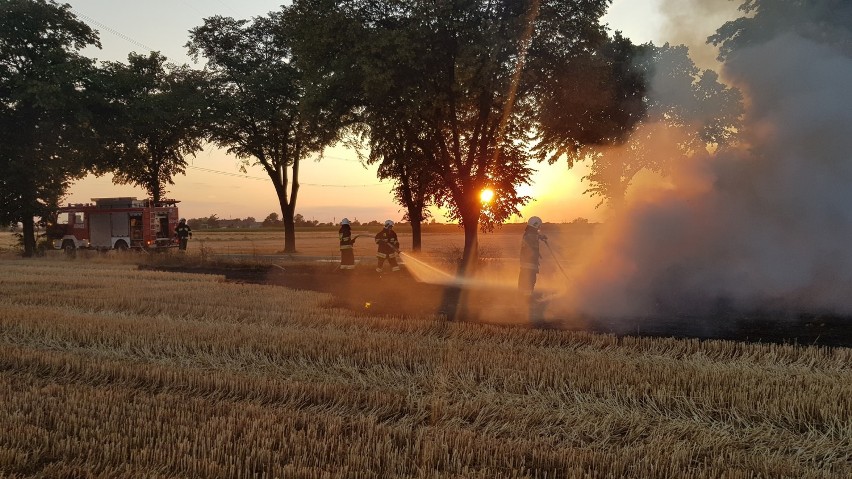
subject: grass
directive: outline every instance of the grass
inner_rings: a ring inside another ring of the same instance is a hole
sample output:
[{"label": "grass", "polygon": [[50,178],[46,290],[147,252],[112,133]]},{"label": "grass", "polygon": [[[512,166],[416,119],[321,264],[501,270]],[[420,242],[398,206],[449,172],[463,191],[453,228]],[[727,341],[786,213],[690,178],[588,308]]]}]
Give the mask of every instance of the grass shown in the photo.
[{"label": "grass", "polygon": [[19,249],[19,245],[18,240],[14,233],[10,232],[8,229],[0,230],[0,254],[4,253],[8,253]]},{"label": "grass", "polygon": [[617,337],[593,334],[501,328],[443,322],[436,319],[366,318],[326,307],[328,296],[267,286],[225,283],[221,277],[137,270],[127,263],[48,259],[0,261],[0,477],[480,477],[815,477],[849,477],[852,473],[852,349],[710,341]]}]

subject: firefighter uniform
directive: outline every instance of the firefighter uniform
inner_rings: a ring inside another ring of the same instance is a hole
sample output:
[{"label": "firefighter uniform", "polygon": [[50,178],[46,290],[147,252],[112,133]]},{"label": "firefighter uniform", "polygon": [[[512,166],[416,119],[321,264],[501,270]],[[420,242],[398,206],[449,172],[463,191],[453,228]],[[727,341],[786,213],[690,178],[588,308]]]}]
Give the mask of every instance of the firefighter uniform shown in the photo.
[{"label": "firefighter uniform", "polygon": [[192,237],[192,230],[187,223],[185,219],[181,219],[179,223],[175,229],[175,235],[179,241],[179,250],[184,251],[186,250],[188,239]]},{"label": "firefighter uniform", "polygon": [[520,256],[520,270],[518,282],[519,291],[529,299],[532,295],[539,270],[540,260],[541,256],[540,251],[540,240],[546,240],[545,236],[539,234],[538,229],[532,225],[528,225],[525,229],[521,243]]},{"label": "firefighter uniform", "polygon": [[385,222],[385,228],[375,235],[375,241],[378,246],[377,257],[377,272],[383,272],[383,264],[386,259],[391,266],[391,271],[400,271],[397,259],[399,247],[398,237],[392,228],[394,224],[389,220]]},{"label": "firefighter uniform", "polygon": [[351,228],[348,219],[344,221],[339,230],[339,240],[341,255],[341,259],[340,270],[352,270],[355,268],[354,255],[354,240],[351,233]]}]

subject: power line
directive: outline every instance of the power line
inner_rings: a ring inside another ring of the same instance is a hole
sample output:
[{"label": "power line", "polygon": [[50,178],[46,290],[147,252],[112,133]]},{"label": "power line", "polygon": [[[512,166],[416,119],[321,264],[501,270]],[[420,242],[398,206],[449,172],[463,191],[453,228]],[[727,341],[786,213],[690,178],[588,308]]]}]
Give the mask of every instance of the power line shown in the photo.
[{"label": "power line", "polygon": [[[228,176],[254,180],[266,181],[270,178],[257,177],[243,174],[235,173],[188,165],[187,168],[189,168],[206,172]],[[353,188],[362,187],[368,187],[383,186],[383,183],[367,184],[344,185],[342,184],[322,184],[299,182],[300,185],[308,186],[321,187]]]},{"label": "power line", "polygon": [[328,155],[323,155],[318,158],[314,159],[317,161],[321,161],[323,159],[329,159],[341,161],[354,162],[361,163],[361,161],[357,159],[353,159],[334,156]]},{"label": "power line", "polygon": [[201,15],[203,18],[204,14],[204,13],[196,8],[194,6],[187,2],[182,0],[181,3],[182,3],[189,8],[194,11]]},{"label": "power line", "polygon": [[101,28],[126,41],[142,48],[148,51],[156,51],[156,50],[102,23],[87,15],[72,7],[71,10],[75,12],[76,15]]},{"label": "power line", "polygon": [[218,2],[233,13],[237,15],[238,15],[238,12],[228,4],[221,0],[218,0]]}]

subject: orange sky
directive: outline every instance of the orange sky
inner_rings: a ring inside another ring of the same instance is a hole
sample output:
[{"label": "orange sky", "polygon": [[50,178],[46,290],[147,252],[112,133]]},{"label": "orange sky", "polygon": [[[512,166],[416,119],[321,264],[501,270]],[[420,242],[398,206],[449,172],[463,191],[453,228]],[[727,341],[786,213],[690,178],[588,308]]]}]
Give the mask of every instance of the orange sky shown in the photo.
[{"label": "orange sky", "polygon": [[[400,220],[404,212],[393,201],[390,182],[376,180],[375,167],[364,168],[355,158],[355,154],[340,147],[330,151],[321,162],[309,161],[302,163],[297,211],[307,219],[315,219],[322,222],[335,221],[345,217],[363,221],[391,219]],[[245,176],[238,172],[238,160],[213,147],[189,159],[190,166],[185,176],[177,176],[167,196],[181,200],[180,206],[181,215],[189,218],[216,215],[221,218],[253,216],[260,221],[273,211],[281,215],[273,188],[260,167],[250,168]],[[584,168],[567,169],[564,163],[555,165],[540,164],[532,185],[523,187],[522,193],[535,199],[521,211],[524,216],[537,215],[550,222],[568,222],[580,216],[598,222],[604,213],[603,209],[594,209],[598,201],[581,194],[586,184],[578,181],[585,172]],[[145,197],[143,189],[125,185],[112,185],[111,174],[100,178],[91,176],[74,184],[68,197],[68,202],[86,202],[95,197],[128,196]],[[435,210],[436,220],[440,222],[444,220],[440,212]]]}]

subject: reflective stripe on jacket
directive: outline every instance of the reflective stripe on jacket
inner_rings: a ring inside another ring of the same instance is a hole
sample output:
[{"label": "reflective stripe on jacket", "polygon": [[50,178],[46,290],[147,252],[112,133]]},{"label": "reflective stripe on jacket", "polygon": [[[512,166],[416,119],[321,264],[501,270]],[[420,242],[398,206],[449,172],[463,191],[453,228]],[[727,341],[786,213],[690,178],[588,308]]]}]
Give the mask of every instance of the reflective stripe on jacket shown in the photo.
[{"label": "reflective stripe on jacket", "polygon": [[399,247],[398,239],[396,234],[391,228],[386,228],[375,235],[375,241],[378,246],[378,251],[377,255],[384,255],[382,257],[395,257],[395,254]]},{"label": "reflective stripe on jacket", "polygon": [[339,231],[339,241],[341,250],[348,249],[352,249],[354,242],[351,235],[351,227],[348,225],[342,225]]},{"label": "reflective stripe on jacket", "polygon": [[183,238],[187,238],[191,233],[191,229],[188,225],[184,223],[185,224],[178,224],[175,230],[175,235],[183,239]]},{"label": "reflective stripe on jacket", "polygon": [[520,253],[520,267],[526,269],[530,269],[537,272],[539,269],[540,260],[541,256],[540,251],[539,235],[538,230],[530,226],[527,226],[522,239]]}]

